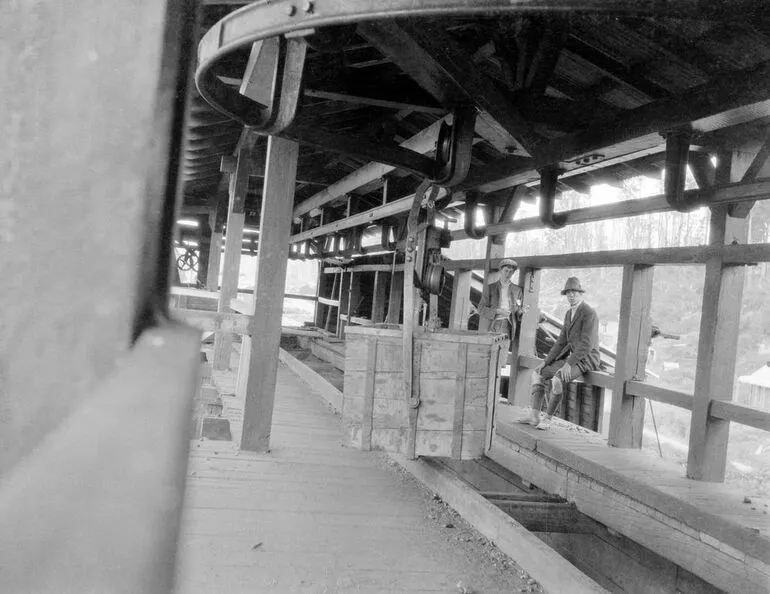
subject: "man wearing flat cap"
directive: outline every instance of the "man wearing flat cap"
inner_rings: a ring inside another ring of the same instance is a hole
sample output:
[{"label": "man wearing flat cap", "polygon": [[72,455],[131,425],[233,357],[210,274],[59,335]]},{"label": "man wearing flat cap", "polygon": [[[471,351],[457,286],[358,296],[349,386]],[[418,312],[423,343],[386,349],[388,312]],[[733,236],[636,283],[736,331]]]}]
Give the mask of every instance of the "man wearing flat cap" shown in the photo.
[{"label": "man wearing flat cap", "polygon": [[[520,421],[542,429],[548,429],[553,415],[560,403],[565,385],[571,381],[580,378],[586,372],[600,369],[600,360],[598,334],[598,318],[595,310],[583,301],[583,290],[578,277],[569,277],[561,293],[568,299],[570,308],[566,314],[561,332],[542,364],[535,371],[533,378],[531,403],[532,409],[529,415]],[[550,395],[547,400],[547,408],[545,420],[540,421],[540,412],[546,392],[546,386],[550,386]]]},{"label": "man wearing flat cap", "polygon": [[511,282],[511,278],[517,267],[517,261],[505,257],[499,264],[500,278],[488,286],[488,291],[482,298],[477,308],[481,319],[487,326],[489,332],[506,334],[511,340],[515,332],[516,326],[522,314],[522,288]]}]

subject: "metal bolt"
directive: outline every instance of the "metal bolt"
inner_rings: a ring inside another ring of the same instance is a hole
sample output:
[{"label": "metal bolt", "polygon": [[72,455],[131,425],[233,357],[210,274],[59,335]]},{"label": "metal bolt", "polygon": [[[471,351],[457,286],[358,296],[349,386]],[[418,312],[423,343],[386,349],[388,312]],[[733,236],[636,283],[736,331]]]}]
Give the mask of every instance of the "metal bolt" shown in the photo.
[{"label": "metal bolt", "polygon": [[313,0],[306,0],[303,4],[303,10],[308,14],[313,12],[314,8],[314,4]]},{"label": "metal bolt", "polygon": [[296,14],[297,10],[295,5],[291,4],[286,9],[288,16],[293,16]]}]

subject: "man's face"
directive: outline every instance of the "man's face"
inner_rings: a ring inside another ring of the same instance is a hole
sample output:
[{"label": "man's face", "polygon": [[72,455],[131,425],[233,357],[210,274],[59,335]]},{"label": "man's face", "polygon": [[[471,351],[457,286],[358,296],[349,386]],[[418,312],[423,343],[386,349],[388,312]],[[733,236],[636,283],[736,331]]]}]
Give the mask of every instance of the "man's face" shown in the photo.
[{"label": "man's face", "polygon": [[514,268],[509,266],[504,266],[500,268],[500,274],[501,280],[505,281],[509,281],[514,271]]},{"label": "man's face", "polygon": [[570,290],[565,293],[565,295],[570,305],[570,307],[574,307],[580,303],[582,299],[582,294],[578,291],[574,290]]}]

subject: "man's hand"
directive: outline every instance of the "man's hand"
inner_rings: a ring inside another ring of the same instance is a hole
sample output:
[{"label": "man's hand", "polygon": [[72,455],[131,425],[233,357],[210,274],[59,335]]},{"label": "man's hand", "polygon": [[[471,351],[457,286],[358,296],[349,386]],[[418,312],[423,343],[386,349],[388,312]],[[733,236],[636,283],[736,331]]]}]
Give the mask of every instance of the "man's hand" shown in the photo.
[{"label": "man's hand", "polygon": [[545,366],[545,363],[542,363],[536,367],[533,371],[538,374],[540,374]]},{"label": "man's hand", "polygon": [[571,369],[569,363],[565,363],[559,370],[557,370],[556,374],[565,385],[570,382],[572,378]]}]

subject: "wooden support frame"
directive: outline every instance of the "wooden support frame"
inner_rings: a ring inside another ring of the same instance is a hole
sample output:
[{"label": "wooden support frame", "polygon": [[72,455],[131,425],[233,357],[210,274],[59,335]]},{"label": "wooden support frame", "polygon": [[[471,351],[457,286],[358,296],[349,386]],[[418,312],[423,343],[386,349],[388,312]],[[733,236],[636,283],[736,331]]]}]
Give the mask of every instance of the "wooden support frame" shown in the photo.
[{"label": "wooden support frame", "polygon": [[[225,242],[225,250],[222,277],[222,282],[217,311],[226,314],[229,310],[229,303],[237,294],[245,218],[244,207],[248,181],[248,160],[251,154],[245,149],[240,149],[238,153],[238,165],[235,173],[231,174],[229,190],[230,194]],[[213,369],[223,370],[229,368],[230,359],[234,335],[226,332],[219,332],[215,335]]]},{"label": "wooden support frame", "polygon": [[615,373],[613,388],[608,444],[615,447],[641,448],[645,407],[645,399],[626,395],[626,381],[631,380],[644,380],[651,328],[650,314],[654,273],[654,267],[628,265],[623,268],[623,275]]},{"label": "wooden support frame", "polygon": [[219,291],[219,280],[221,264],[222,248],[222,242],[223,234],[220,229],[219,231],[212,231],[209,246],[208,269],[206,277],[206,289],[210,291]]},{"label": "wooden support frame", "polygon": [[[518,264],[523,267],[565,269],[587,267],[615,267],[629,265],[680,265],[705,264],[718,257],[727,265],[750,265],[760,262],[770,261],[770,243],[763,244],[743,244],[703,247],[685,247],[619,250],[566,254],[550,256],[534,256],[516,257]],[[484,259],[472,260],[449,260],[445,262],[445,268],[450,271],[463,270],[481,270],[484,266]],[[495,266],[499,260],[490,263]]]},{"label": "wooden support frame", "polygon": [[[315,210],[349,193],[362,186],[381,178],[388,173],[396,169],[392,166],[373,162],[352,173],[302,202],[293,211],[293,216],[298,217]],[[401,144],[402,148],[411,150],[421,154],[425,154],[435,150],[435,145],[442,123],[446,122],[451,123],[451,116],[447,116],[433,123]],[[292,241],[299,240],[292,237]]]},{"label": "wooden support frame", "polygon": [[388,289],[390,277],[390,273],[382,271],[375,271],[374,284],[372,303],[371,316],[372,322],[376,324],[385,322],[385,307],[388,294]]},{"label": "wooden support frame", "polygon": [[[694,395],[691,419],[687,469],[687,476],[693,479],[720,482],[724,480],[729,432],[729,422],[709,416],[709,407],[712,400],[732,400],[737,345],[745,269],[739,266],[726,265],[722,258],[714,257],[706,265]],[[710,245],[717,246],[734,241],[745,242],[748,236],[748,220],[728,216],[726,206],[712,208]]]},{"label": "wooden support frame", "polygon": [[372,21],[359,24],[357,32],[397,64],[419,84],[445,106],[454,106],[469,103],[477,106],[481,111],[476,131],[501,149],[515,150],[521,147],[530,154],[536,154],[542,139],[532,128],[508,99],[503,96],[491,81],[477,70],[472,61],[459,50],[456,43],[442,31],[423,22],[418,25],[406,22],[399,24],[389,21]]},{"label": "wooden support frame", "polygon": [[[404,285],[404,273],[402,269],[401,271],[394,271],[391,275],[391,280],[389,292],[388,307],[388,311],[386,317],[386,324],[398,324],[401,316]],[[394,262],[396,257],[394,253]]]},{"label": "wooden support frame", "polygon": [[298,151],[298,143],[277,137],[269,137],[260,226],[261,233],[255,284],[254,302],[257,306],[254,317],[260,340],[244,339],[240,370],[248,373],[245,383],[245,399],[241,448],[248,451],[263,452],[269,451],[279,354],[283,300],[287,264]]},{"label": "wooden support frame", "polygon": [[472,271],[458,271],[454,273],[452,296],[450,308],[449,329],[462,331],[467,330],[471,310],[470,295],[472,275]]},{"label": "wooden support frame", "polygon": [[518,335],[514,337],[511,348],[511,355],[508,395],[509,403],[522,407],[529,406],[531,399],[531,390],[532,370],[520,365],[519,361],[522,356],[536,356],[536,336],[540,313],[539,302],[541,270],[528,267],[520,269],[520,285],[523,291],[522,302],[524,309],[520,323]]}]

